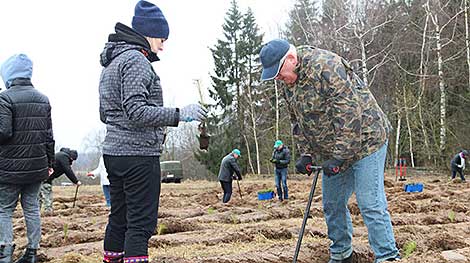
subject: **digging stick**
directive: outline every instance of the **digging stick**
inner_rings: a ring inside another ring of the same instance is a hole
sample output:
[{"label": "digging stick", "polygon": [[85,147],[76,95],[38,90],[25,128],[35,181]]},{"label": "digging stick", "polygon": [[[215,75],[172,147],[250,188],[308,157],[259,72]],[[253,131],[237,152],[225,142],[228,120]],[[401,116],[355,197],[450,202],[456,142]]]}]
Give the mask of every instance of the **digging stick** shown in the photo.
[{"label": "digging stick", "polygon": [[311,188],[308,202],[305,210],[302,224],[297,243],[293,260],[293,263],[296,263],[299,254],[302,241],[307,221],[307,220],[309,216],[311,205],[313,198],[316,186],[321,169],[322,169],[321,166],[312,166],[312,168],[316,170],[316,174],[315,174]]},{"label": "digging stick", "polygon": [[74,197],[73,204],[72,208],[76,207],[75,206],[76,201],[79,187],[78,183],[76,186],[75,196]]},{"label": "digging stick", "polygon": [[241,200],[242,198],[243,200],[241,190],[238,177],[237,178],[237,183],[239,191],[240,196]]}]

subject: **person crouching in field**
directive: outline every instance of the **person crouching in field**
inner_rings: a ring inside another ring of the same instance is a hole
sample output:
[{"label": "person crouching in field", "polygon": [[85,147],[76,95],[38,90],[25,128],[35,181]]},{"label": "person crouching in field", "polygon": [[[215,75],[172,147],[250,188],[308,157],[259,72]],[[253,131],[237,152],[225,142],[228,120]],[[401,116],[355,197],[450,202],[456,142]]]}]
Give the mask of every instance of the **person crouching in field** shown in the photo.
[{"label": "person crouching in field", "polygon": [[[218,178],[221,184],[223,190],[223,194],[222,203],[228,203],[231,197],[232,193],[232,181],[235,179],[242,180],[240,169],[237,160],[240,156],[240,150],[234,149],[233,151],[223,158],[220,168]],[[236,173],[236,176],[233,174]]]},{"label": "person crouching in field", "polygon": [[466,180],[464,176],[463,171],[465,168],[465,162],[467,155],[468,157],[468,152],[467,150],[463,150],[460,152],[452,158],[451,163],[451,173],[452,171],[451,177],[452,181],[456,176],[457,171],[458,172],[460,176],[461,180],[461,182],[466,182]]},{"label": "person crouching in field", "polygon": [[61,148],[59,152],[55,154],[55,162],[53,166],[53,173],[42,183],[40,192],[39,197],[40,204],[46,214],[51,214],[53,211],[53,197],[52,186],[53,180],[65,174],[71,182],[80,187],[81,183],[77,178],[72,168],[73,161],[77,160],[78,156],[78,151],[67,148]]},{"label": "person crouching in field", "polygon": [[41,236],[41,229],[40,210],[38,200],[38,195],[42,181],[46,179],[52,172],[52,167],[54,160],[54,144],[51,115],[51,108],[48,97],[39,92],[31,83],[32,71],[32,61],[23,53],[9,58],[1,67],[1,75],[7,90],[0,93],[0,263],[11,263],[14,250],[12,216],[20,199],[26,225],[26,231],[28,243],[24,255],[15,263],[36,263],[36,255]]}]

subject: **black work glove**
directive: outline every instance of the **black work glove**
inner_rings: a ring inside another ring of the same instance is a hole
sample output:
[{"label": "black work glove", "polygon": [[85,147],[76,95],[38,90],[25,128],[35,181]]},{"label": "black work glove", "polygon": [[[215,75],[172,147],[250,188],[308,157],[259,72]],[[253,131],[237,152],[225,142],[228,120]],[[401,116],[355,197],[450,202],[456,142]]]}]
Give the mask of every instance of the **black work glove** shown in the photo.
[{"label": "black work glove", "polygon": [[297,161],[295,166],[298,173],[310,175],[312,172],[313,171],[312,166],[312,159],[311,155],[305,154],[307,155],[301,155],[301,158],[297,160]]},{"label": "black work glove", "polygon": [[325,174],[328,176],[336,175],[336,174],[340,173],[341,169],[342,164],[343,166],[344,160],[340,160],[336,159],[332,158],[334,159],[330,159],[324,162],[322,166],[324,174]]}]

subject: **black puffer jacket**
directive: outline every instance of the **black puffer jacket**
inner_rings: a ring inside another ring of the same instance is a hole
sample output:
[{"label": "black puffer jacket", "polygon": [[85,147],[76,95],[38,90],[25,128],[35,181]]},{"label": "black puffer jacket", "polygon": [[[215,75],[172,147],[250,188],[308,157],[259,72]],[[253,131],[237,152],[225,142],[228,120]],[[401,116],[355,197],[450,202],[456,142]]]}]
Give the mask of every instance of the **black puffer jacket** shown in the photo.
[{"label": "black puffer jacket", "polygon": [[287,168],[291,158],[290,153],[290,152],[287,146],[284,145],[280,150],[276,149],[273,151],[272,158],[278,160],[279,162],[275,164],[275,166],[278,170],[279,169]]},{"label": "black puffer jacket", "polygon": [[54,171],[45,182],[46,183],[52,184],[52,181],[57,178],[64,174],[75,184],[79,181],[77,178],[71,167],[72,163],[78,158],[78,154],[76,150],[72,150],[68,148],[61,148],[59,152],[55,156]]},{"label": "black puffer jacket", "polygon": [[6,91],[0,93],[0,183],[21,184],[28,184],[43,181],[48,177],[48,168],[52,167],[54,159],[54,142],[52,129],[51,112],[51,108],[47,97],[35,89],[29,79],[17,78],[12,83]]}]

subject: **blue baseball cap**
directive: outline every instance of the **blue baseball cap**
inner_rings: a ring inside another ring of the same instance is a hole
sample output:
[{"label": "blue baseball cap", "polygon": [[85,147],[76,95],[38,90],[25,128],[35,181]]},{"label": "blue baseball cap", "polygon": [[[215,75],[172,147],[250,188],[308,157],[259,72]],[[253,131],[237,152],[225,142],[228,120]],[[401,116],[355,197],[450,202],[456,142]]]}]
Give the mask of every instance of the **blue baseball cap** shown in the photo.
[{"label": "blue baseball cap", "polygon": [[270,80],[275,78],[278,74],[289,49],[291,45],[286,40],[278,39],[274,39],[264,45],[260,52],[260,58],[263,69],[261,76],[261,80]]},{"label": "blue baseball cap", "polygon": [[277,140],[274,145],[274,148],[278,148],[279,146],[283,145],[283,142],[281,140]]},{"label": "blue baseball cap", "polygon": [[237,154],[239,157],[241,154],[241,153],[239,149],[233,149],[232,153]]}]

